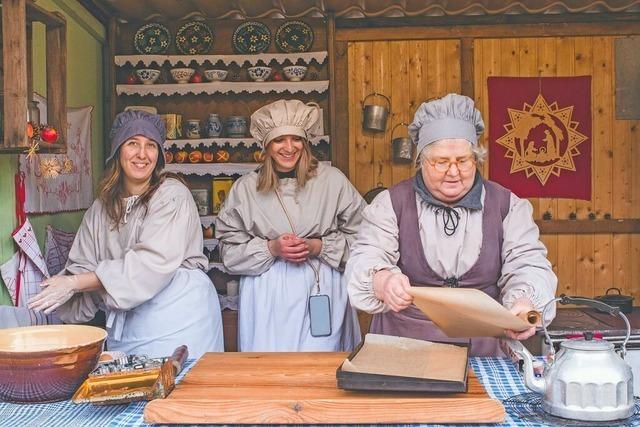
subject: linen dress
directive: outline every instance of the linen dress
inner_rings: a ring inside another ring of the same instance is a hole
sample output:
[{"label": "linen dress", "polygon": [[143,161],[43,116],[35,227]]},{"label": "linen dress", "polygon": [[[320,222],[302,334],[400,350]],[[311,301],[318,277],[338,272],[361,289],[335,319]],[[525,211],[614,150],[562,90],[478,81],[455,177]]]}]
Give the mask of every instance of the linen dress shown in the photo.
[{"label": "linen dress", "polygon": [[203,243],[200,223],[195,203],[188,189],[179,181],[169,178],[164,181],[149,201],[148,210],[136,202],[137,196],[126,199],[127,214],[118,229],[114,229],[99,200],[95,201],[86,213],[75,239],[65,269],[59,274],[74,274],[94,271],[105,290],[77,294],[56,311],[65,323],[75,323],[89,321],[100,307],[106,311],[108,336],[107,345],[109,350],[119,350],[129,354],[146,354],[152,357],[169,356],[178,345],[187,344],[190,356],[196,358],[208,351],[223,351],[222,319],[217,294],[213,285],[203,270],[208,261],[202,252]]},{"label": "linen dress", "polygon": [[239,351],[340,351],[352,349],[360,340],[360,331],[355,310],[350,306],[342,272],[361,219],[361,211],[366,204],[361,196],[338,169],[320,164],[316,176],[309,180],[303,188],[299,188],[295,178],[281,178],[279,191],[299,237],[322,239],[322,248],[319,256],[308,261],[319,267],[320,293],[329,295],[331,314],[331,335],[327,337],[311,337],[308,309],[309,296],[317,293],[313,271],[308,263],[294,264],[275,257],[269,251],[267,242],[292,231],[284,211],[274,191],[260,194],[256,189],[257,171],[240,178],[233,186],[216,220],[216,234],[220,241],[220,250],[224,266],[232,274],[241,275],[239,294]]}]

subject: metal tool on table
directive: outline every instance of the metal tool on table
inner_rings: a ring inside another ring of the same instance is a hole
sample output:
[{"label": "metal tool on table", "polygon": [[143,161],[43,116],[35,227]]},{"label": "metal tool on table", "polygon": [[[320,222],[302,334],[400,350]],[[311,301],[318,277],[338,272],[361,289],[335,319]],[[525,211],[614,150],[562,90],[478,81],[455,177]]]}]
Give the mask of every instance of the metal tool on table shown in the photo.
[{"label": "metal tool on table", "polygon": [[[561,304],[586,305],[614,315],[619,315],[624,321],[627,327],[626,337],[621,346],[620,354],[616,353],[613,344],[608,341],[593,339],[593,333],[588,333],[582,338],[563,341],[560,345],[560,351],[553,357],[553,361],[546,366],[542,377],[536,379],[533,368],[534,358],[519,341],[507,340],[507,345],[517,354],[524,359],[524,381],[526,386],[533,391],[542,394],[542,409],[549,414],[564,418],[585,421],[609,421],[627,418],[635,412],[633,389],[633,376],[631,367],[624,359],[631,330],[627,317],[616,307],[610,306],[600,301],[579,297],[570,297],[562,295],[547,303],[543,311],[543,320],[546,309],[557,301]],[[547,329],[543,322],[546,339],[551,342]]]},{"label": "metal tool on table", "polygon": [[99,364],[75,393],[71,399],[76,403],[91,403],[101,405],[119,404],[166,397],[173,389],[175,385],[175,378],[182,369],[184,363],[188,356],[187,346],[181,345],[169,358],[149,358],[143,355],[131,355]]}]

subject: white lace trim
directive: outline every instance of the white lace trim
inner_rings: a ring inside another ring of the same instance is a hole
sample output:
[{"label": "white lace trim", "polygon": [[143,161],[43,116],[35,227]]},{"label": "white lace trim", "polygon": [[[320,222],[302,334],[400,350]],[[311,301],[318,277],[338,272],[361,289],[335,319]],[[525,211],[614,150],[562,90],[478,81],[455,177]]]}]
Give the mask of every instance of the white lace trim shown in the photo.
[{"label": "white lace trim", "polygon": [[180,64],[188,65],[193,61],[200,65],[209,62],[215,65],[218,61],[222,61],[226,66],[233,64],[240,66],[246,64],[254,66],[262,62],[269,64],[272,60],[282,64],[288,61],[294,64],[301,59],[306,64],[310,64],[313,60],[319,64],[325,63],[328,55],[327,51],[312,52],[280,54],[268,53],[249,55],[119,55],[115,56],[114,61],[117,66],[122,66],[128,63],[135,67],[140,63],[148,67],[155,63],[160,66],[166,62],[173,66]]},{"label": "white lace trim", "polygon": [[222,82],[171,84],[152,84],[146,85],[142,84],[128,85],[120,84],[116,86],[117,95],[148,95],[157,96],[164,95],[209,94],[220,93],[224,94],[229,93],[234,93],[238,94],[243,92],[252,93],[293,93],[302,92],[306,94],[313,92],[323,93],[327,91],[329,87],[329,80],[319,80],[321,81],[283,82]]}]

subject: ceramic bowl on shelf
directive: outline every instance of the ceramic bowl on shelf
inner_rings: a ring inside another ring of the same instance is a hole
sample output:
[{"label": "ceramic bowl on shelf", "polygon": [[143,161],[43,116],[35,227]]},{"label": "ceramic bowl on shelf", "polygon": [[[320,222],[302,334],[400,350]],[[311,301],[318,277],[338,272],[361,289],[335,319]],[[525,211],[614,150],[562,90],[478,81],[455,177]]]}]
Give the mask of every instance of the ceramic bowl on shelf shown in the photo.
[{"label": "ceramic bowl on shelf", "polygon": [[152,84],[158,79],[160,75],[160,71],[155,69],[139,69],[135,71],[139,81],[146,85]]},{"label": "ceramic bowl on shelf", "polygon": [[222,81],[226,79],[228,72],[227,70],[217,69],[210,69],[204,71],[204,74],[207,80],[212,81]]},{"label": "ceramic bowl on shelf", "polygon": [[102,328],[80,325],[43,325],[4,329],[0,330],[0,400],[11,402],[50,402],[69,399],[96,365],[100,356],[107,333]]},{"label": "ceramic bowl on shelf", "polygon": [[256,66],[248,68],[248,74],[251,79],[257,82],[262,82],[269,78],[272,71],[272,67],[262,66]]},{"label": "ceramic bowl on shelf", "polygon": [[191,78],[195,72],[195,69],[189,68],[173,68],[170,72],[172,77],[177,83],[181,84],[188,83]]},{"label": "ceramic bowl on shelf", "polygon": [[301,81],[306,74],[307,70],[307,66],[297,65],[283,67],[284,74],[288,80],[295,82]]}]

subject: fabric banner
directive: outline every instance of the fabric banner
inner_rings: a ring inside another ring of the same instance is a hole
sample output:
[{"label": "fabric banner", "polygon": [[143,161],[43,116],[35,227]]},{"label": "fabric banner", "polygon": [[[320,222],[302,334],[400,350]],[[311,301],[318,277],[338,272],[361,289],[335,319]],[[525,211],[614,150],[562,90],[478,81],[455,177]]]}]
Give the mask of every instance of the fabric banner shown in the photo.
[{"label": "fabric banner", "polygon": [[25,212],[30,213],[50,213],[81,210],[89,207],[93,201],[91,151],[91,114],[93,107],[70,108],[67,111],[68,124],[67,135],[67,154],[39,154],[30,158],[25,155],[20,155],[20,170],[25,173],[25,185],[26,189]]},{"label": "fabric banner", "polygon": [[488,77],[489,109],[489,171],[490,179],[508,188],[521,197],[573,198],[591,200],[591,76],[574,77]]}]

